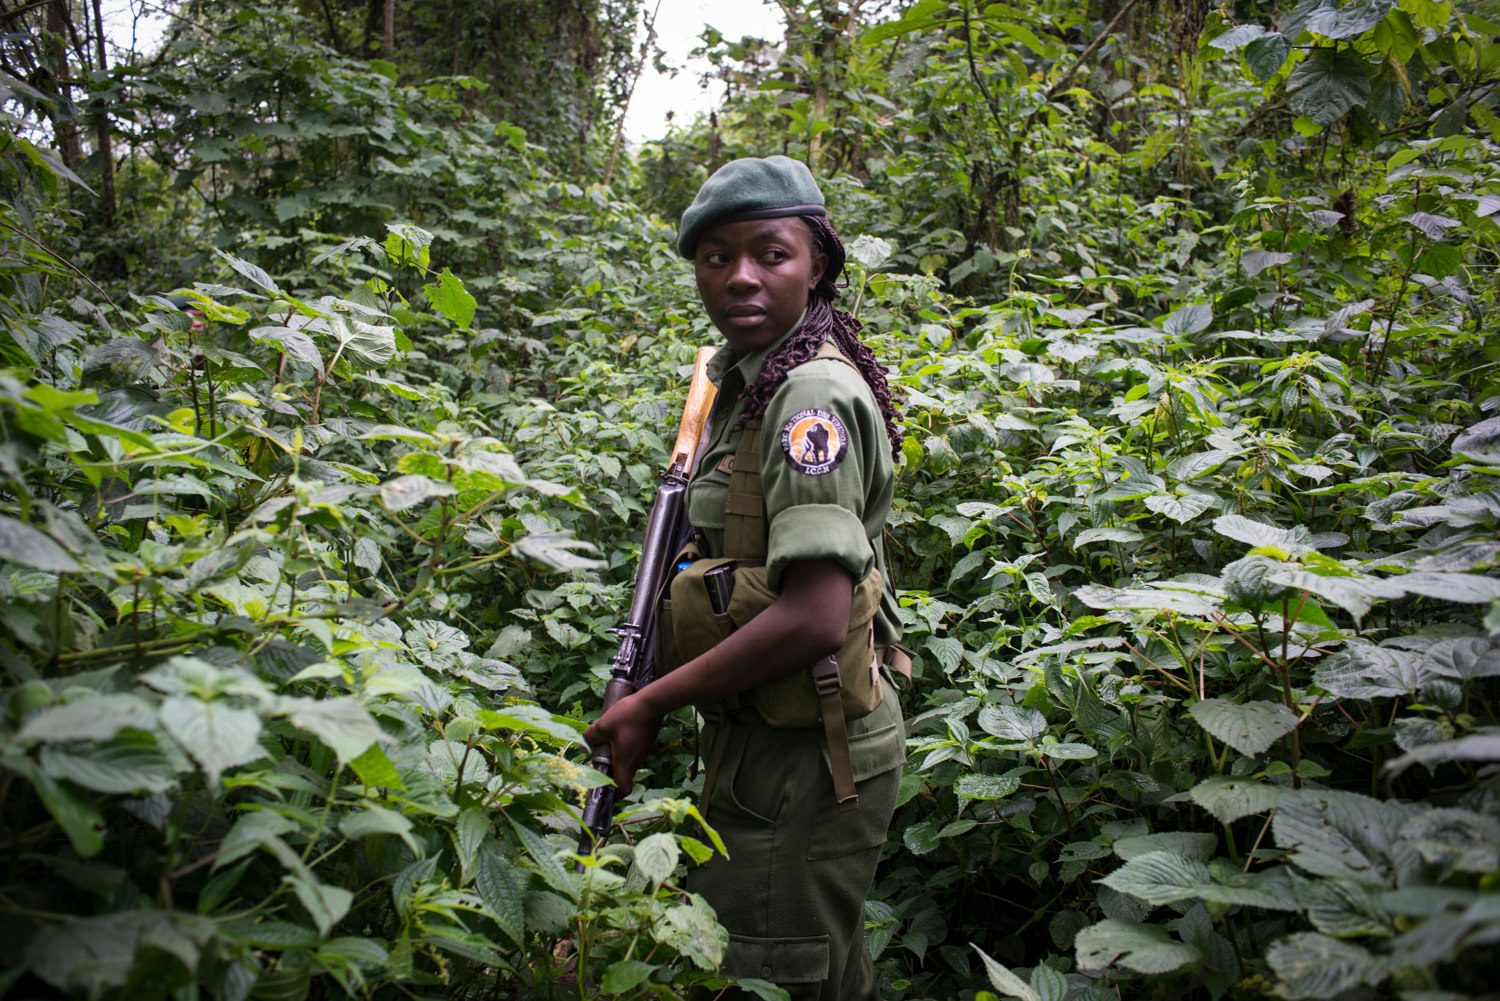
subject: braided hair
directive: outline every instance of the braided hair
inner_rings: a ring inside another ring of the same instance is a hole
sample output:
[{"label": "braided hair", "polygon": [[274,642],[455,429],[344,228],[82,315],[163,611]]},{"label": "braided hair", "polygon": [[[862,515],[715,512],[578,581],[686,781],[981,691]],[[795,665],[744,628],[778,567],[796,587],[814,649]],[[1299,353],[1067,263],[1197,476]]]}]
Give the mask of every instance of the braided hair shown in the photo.
[{"label": "braided hair", "polygon": [[827,265],[819,282],[810,292],[807,309],[801,327],[767,358],[758,378],[742,391],[741,398],[745,406],[735,430],[762,416],[771,399],[793,369],[812,359],[824,340],[831,340],[858,369],[871,390],[880,409],[893,456],[899,456],[899,444],[902,438],[897,428],[899,416],[885,373],[871,349],[857,336],[863,325],[851,313],[834,308],[833,302],[849,284],[845,276],[846,250],[831,222],[824,216],[799,216],[812,232],[813,256],[826,255]]}]

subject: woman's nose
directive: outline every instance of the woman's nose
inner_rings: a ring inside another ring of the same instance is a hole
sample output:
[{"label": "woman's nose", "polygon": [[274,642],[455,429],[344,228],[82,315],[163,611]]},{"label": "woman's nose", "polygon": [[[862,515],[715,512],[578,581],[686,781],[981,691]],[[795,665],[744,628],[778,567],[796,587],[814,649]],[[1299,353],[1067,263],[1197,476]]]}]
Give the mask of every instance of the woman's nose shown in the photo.
[{"label": "woman's nose", "polygon": [[760,283],[754,260],[748,257],[736,259],[732,261],[728,278],[730,288],[739,289],[756,286]]}]

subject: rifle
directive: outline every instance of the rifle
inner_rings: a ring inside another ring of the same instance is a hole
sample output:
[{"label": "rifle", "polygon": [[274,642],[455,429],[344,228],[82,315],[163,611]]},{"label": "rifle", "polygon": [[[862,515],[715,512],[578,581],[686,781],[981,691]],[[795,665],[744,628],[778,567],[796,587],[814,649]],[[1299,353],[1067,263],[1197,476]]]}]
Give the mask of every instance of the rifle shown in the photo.
[{"label": "rifle", "polygon": [[[715,349],[706,347],[699,349],[676,443],[648,518],[628,616],[624,622],[609,631],[620,636],[603,702],[604,710],[653,681],[657,608],[657,599],[671,569],[671,563],[691,530],[686,518],[685,491],[716,392],[705,368]],[[615,786],[591,788],[585,803],[579,853],[590,853],[608,834],[615,812]],[[608,744],[594,749],[590,763],[597,770],[612,777],[612,754]]]}]

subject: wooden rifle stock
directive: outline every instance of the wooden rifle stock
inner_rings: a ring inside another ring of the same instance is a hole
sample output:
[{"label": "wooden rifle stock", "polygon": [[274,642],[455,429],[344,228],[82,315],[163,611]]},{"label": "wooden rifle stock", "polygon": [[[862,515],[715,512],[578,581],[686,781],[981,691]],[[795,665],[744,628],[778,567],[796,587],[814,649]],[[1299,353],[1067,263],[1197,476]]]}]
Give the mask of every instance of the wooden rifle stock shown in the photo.
[{"label": "wooden rifle stock", "polygon": [[[676,442],[648,518],[629,612],[626,620],[612,630],[620,639],[603,700],[604,711],[653,680],[657,597],[690,528],[685,512],[685,490],[717,390],[707,376],[707,363],[715,349],[706,347],[699,350]],[[588,854],[607,836],[615,813],[615,787],[602,785],[589,791],[585,804],[579,852]],[[594,748],[590,762],[595,769],[612,777],[612,752],[608,744]]]}]

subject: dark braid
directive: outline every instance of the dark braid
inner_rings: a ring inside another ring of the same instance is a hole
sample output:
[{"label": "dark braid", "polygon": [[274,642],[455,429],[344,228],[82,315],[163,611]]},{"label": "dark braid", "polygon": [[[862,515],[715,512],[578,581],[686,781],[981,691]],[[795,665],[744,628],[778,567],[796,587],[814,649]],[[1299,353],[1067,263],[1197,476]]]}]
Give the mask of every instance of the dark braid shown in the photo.
[{"label": "dark braid", "polygon": [[812,289],[802,326],[767,359],[758,378],[740,394],[745,406],[735,430],[762,416],[768,404],[791,370],[812,359],[824,340],[831,340],[858,369],[871,390],[881,411],[893,457],[899,457],[901,436],[896,426],[900,416],[883,369],[872,351],[857,335],[863,325],[850,313],[835,308],[833,302],[849,284],[844,276],[846,253],[838,234],[825,216],[801,216],[811,231],[814,257],[821,253],[827,255],[827,264],[820,282]]}]

